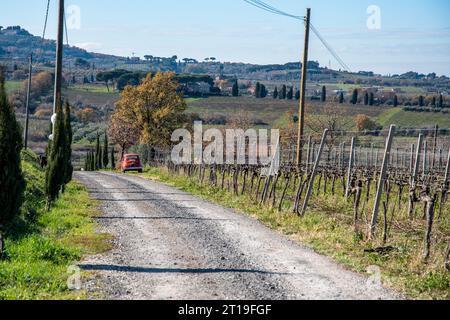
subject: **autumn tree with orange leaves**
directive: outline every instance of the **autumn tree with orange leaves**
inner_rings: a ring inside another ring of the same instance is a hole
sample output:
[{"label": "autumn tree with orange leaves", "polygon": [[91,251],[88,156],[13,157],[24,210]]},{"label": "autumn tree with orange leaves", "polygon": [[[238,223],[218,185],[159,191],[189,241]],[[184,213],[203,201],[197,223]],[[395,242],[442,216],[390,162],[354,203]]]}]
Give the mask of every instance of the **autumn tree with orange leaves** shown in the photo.
[{"label": "autumn tree with orange leaves", "polygon": [[138,143],[150,145],[156,147],[166,147],[171,144],[170,139],[174,130],[188,127],[189,117],[185,115],[186,105],[182,94],[177,92],[178,84],[174,79],[175,73],[158,73],[153,76],[149,74],[138,87],[127,86],[121,94],[120,99],[116,105],[116,109],[111,119],[109,133],[111,140],[122,148],[122,153],[133,144]]}]

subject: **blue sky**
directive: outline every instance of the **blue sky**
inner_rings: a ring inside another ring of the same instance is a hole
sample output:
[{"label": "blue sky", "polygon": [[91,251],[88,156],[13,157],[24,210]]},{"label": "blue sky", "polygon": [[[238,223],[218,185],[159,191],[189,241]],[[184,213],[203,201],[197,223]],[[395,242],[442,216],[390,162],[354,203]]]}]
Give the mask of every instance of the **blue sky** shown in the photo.
[{"label": "blue sky", "polygon": [[[251,6],[242,0],[127,0],[66,0],[66,6],[75,5],[81,9],[81,28],[68,30],[70,44],[83,47],[91,51],[129,56],[134,52],[139,56],[145,55],[190,57],[200,59],[213,56],[222,61],[239,61],[253,63],[283,63],[300,60],[303,43],[304,28],[299,21],[271,14]],[[298,15],[304,15],[307,6],[312,8],[312,22],[353,71],[369,70],[385,74],[401,73],[412,70],[424,73],[434,72],[450,76],[450,0],[346,0],[335,1],[325,0],[267,0],[266,2],[283,10]],[[37,35],[42,33],[47,0],[3,0],[0,16],[0,26],[20,25]],[[316,38],[312,35],[310,60],[317,60],[323,65],[330,65],[336,69],[340,67]],[[369,18],[367,9],[371,4],[380,7],[381,30],[369,30],[366,23]],[[51,0],[50,17],[47,34],[49,38],[55,38],[56,0]]]}]

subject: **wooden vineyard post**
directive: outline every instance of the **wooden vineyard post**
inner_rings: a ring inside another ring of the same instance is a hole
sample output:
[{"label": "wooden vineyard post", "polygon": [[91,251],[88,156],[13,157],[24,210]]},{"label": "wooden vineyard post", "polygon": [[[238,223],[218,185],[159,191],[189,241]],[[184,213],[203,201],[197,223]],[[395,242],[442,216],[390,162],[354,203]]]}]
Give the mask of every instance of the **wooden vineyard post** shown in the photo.
[{"label": "wooden vineyard post", "polygon": [[343,170],[345,163],[345,153],[346,143],[344,142],[343,141],[342,145],[340,157],[341,160],[339,168],[341,173],[342,169]]},{"label": "wooden vineyard post", "polygon": [[311,152],[312,142],[312,138],[313,137],[309,136],[308,141],[307,153],[306,168],[306,172],[307,176],[309,172],[309,165],[311,161]]},{"label": "wooden vineyard post", "polygon": [[351,177],[353,168],[354,160],[355,139],[356,138],[352,138],[350,154],[350,158],[349,163],[347,175],[347,183],[346,187],[345,198],[348,199],[350,191],[351,183]]},{"label": "wooden vineyard post", "polygon": [[413,175],[414,165],[414,157],[415,145],[413,144],[411,145],[410,158],[410,174]]},{"label": "wooden vineyard post", "polygon": [[371,225],[370,229],[369,238],[372,239],[375,234],[377,224],[378,220],[379,208],[381,201],[383,190],[384,185],[386,178],[391,151],[393,141],[393,137],[395,133],[396,125],[391,125],[388,138],[387,139],[383,162],[381,172],[377,189],[377,192],[374,205]]},{"label": "wooden vineyard post", "polygon": [[410,219],[414,218],[413,217],[414,205],[414,195],[416,183],[417,175],[419,170],[421,149],[423,141],[423,135],[419,133],[418,143],[416,151],[415,160],[413,167],[411,179],[410,184],[410,198],[408,212]]},{"label": "wooden vineyard post", "polygon": [[449,178],[450,180],[450,149],[449,149],[447,162],[444,178],[444,187],[445,189],[448,183]]},{"label": "wooden vineyard post", "polygon": [[302,217],[305,215],[309,200],[311,196],[312,190],[314,186],[314,182],[318,167],[319,167],[320,162],[324,147],[327,136],[329,130],[325,128],[322,138],[317,157],[316,157],[314,166],[311,175],[306,195],[305,196],[304,202],[300,214]]},{"label": "wooden vineyard post", "polygon": [[439,131],[439,127],[436,123],[434,131],[433,146],[432,153],[431,166],[431,170],[434,171],[436,156],[437,147],[437,143]]},{"label": "wooden vineyard post", "polygon": [[379,167],[378,166],[379,152],[377,148],[375,155],[375,167]]},{"label": "wooden vineyard post", "polygon": [[374,145],[372,142],[371,146],[370,157],[370,167],[373,166],[374,162]]},{"label": "wooden vineyard post", "polygon": [[424,146],[423,163],[423,178],[424,176],[424,179],[428,172],[428,145],[427,141],[424,141]]}]

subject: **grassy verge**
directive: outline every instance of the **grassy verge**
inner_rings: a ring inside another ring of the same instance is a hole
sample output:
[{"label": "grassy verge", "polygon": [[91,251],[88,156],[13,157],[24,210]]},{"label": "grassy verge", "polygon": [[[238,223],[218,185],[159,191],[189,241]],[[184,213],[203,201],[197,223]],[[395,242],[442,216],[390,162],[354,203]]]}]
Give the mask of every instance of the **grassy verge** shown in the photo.
[{"label": "grassy verge", "polygon": [[[422,264],[421,257],[423,243],[424,225],[419,221],[414,227],[399,221],[394,224],[390,233],[389,243],[394,245],[399,249],[387,254],[365,253],[364,250],[382,245],[380,240],[372,242],[367,241],[362,233],[355,233],[352,224],[352,209],[340,196],[314,196],[310,211],[303,219],[292,214],[287,205],[285,211],[281,213],[266,206],[261,206],[255,203],[248,195],[236,196],[229,192],[207,185],[199,185],[198,179],[171,175],[166,169],[152,168],[143,173],[145,177],[168,184],[201,197],[205,199],[233,209],[258,219],[269,227],[289,236],[294,240],[307,245],[317,252],[330,257],[351,270],[365,274],[369,266],[375,265],[380,267],[384,284],[400,291],[410,298],[421,299],[450,299],[450,274],[443,269],[445,243],[438,242],[434,244],[432,259],[426,264]],[[449,224],[447,219],[442,222],[440,227],[434,233],[441,234],[446,232],[448,237]]]},{"label": "grassy verge", "polygon": [[92,217],[99,214],[94,201],[89,196],[85,188],[76,182],[72,182],[67,186],[66,191],[55,204],[54,208],[48,212],[44,212],[44,173],[37,165],[34,160],[34,155],[30,153],[24,153],[22,163],[27,183],[26,193],[21,215],[11,226],[7,235],[6,248],[6,258],[0,262],[0,299],[82,299],[86,298],[84,291],[70,291],[67,287],[67,280],[70,275],[67,270],[70,265],[79,261],[83,255],[103,252],[109,248],[109,235],[95,233],[95,226]]}]

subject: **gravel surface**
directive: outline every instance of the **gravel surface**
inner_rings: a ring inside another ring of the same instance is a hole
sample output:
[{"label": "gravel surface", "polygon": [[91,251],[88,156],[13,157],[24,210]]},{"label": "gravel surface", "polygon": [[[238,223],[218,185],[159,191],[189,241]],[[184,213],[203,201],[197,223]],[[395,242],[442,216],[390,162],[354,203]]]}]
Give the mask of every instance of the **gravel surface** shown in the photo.
[{"label": "gravel surface", "polygon": [[239,300],[322,299],[342,300],[353,299],[401,299],[400,295],[376,285],[371,285],[367,278],[348,271],[329,260],[271,230],[256,220],[208,202],[174,188],[136,176],[106,173],[86,173],[75,173],[75,178],[85,184],[93,197],[101,201],[102,216],[97,218],[103,231],[114,235],[114,249],[105,254],[89,257],[79,265],[84,270],[94,272],[95,278],[84,282],[84,286],[93,298],[99,297],[109,299],[169,299],[204,300],[227,299]]}]

